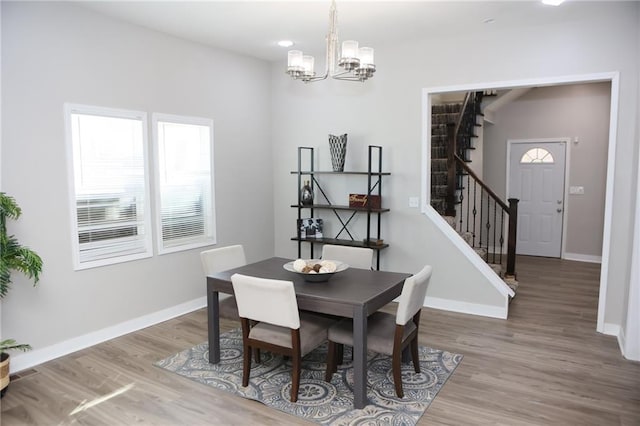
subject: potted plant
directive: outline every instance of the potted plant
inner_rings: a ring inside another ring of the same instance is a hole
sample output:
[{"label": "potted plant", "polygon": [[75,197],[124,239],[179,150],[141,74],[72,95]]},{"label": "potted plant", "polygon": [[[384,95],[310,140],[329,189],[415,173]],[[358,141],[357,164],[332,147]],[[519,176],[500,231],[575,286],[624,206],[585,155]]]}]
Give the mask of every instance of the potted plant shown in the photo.
[{"label": "potted plant", "polygon": [[[18,219],[21,214],[21,210],[14,198],[0,191],[0,299],[5,297],[10,287],[12,271],[19,271],[23,273],[34,282],[34,286],[38,283],[40,274],[42,270],[42,260],[35,252],[28,248],[20,245],[15,236],[8,235],[6,225],[7,219]],[[5,351],[12,350],[21,350],[26,351],[32,348],[27,344],[18,344],[14,339],[7,339],[0,342],[0,395],[4,395],[9,384],[9,354]]]}]

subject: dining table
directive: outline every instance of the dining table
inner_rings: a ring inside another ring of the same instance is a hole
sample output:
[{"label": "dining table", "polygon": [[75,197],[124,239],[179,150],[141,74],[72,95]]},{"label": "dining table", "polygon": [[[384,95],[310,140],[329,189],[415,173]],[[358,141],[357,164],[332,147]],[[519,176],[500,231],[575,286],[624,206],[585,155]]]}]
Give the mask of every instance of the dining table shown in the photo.
[{"label": "dining table", "polygon": [[333,274],[327,282],[310,282],[305,280],[303,274],[285,270],[284,265],[293,259],[273,257],[207,276],[207,301],[208,325],[209,363],[220,363],[219,293],[233,294],[231,276],[236,273],[255,277],[291,281],[294,285],[298,307],[301,310],[353,319],[353,331],[354,409],[364,408],[367,404],[367,317],[391,302],[401,294],[404,280],[412,274],[352,268]]}]

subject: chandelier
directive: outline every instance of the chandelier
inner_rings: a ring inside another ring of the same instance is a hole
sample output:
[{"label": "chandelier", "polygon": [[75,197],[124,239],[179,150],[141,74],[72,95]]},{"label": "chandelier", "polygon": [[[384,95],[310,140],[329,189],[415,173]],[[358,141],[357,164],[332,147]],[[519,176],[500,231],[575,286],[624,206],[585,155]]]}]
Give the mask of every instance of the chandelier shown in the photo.
[{"label": "chandelier", "polygon": [[339,58],[338,56],[337,12],[335,0],[332,0],[329,15],[329,31],[326,38],[326,65],[324,74],[317,77],[314,68],[314,57],[310,55],[305,55],[299,50],[289,50],[288,55],[288,63],[287,72],[292,78],[308,83],[323,80],[330,76],[334,79],[352,81],[359,81],[363,82],[372,77],[376,69],[374,62],[374,49],[369,47],[359,47],[357,41],[349,40],[343,42]]}]

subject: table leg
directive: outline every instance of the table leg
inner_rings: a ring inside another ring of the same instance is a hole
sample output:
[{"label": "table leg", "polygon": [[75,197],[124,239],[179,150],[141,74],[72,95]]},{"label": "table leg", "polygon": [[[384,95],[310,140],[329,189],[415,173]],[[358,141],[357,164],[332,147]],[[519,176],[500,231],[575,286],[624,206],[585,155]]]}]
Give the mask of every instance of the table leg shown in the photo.
[{"label": "table leg", "polygon": [[354,409],[362,409],[368,404],[367,393],[367,311],[365,306],[354,307],[353,328],[353,340],[354,344],[353,349],[354,381]]},{"label": "table leg", "polygon": [[209,362],[215,364],[220,362],[220,344],[219,309],[219,293],[208,288],[207,295],[208,328],[209,358]]}]

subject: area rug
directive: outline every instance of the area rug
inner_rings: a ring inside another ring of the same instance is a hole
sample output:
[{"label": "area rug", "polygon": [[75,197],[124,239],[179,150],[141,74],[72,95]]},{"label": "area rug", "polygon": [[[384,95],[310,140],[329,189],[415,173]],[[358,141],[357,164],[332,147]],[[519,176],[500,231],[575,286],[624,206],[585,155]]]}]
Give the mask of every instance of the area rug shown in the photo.
[{"label": "area rug", "polygon": [[362,409],[353,409],[353,369],[350,348],[345,347],[344,363],[334,375],[330,384],[324,381],[327,351],[326,343],[303,358],[298,403],[290,403],[291,375],[291,364],[278,355],[262,352],[262,363],[252,365],[249,387],[242,387],[242,337],[240,328],[221,335],[221,363],[213,365],[208,362],[208,343],[203,343],[159,361],[155,365],[206,385],[246,398],[258,401],[269,407],[324,425],[378,424],[401,425],[415,425],[448,379],[462,360],[462,355],[425,347],[419,347],[421,373],[415,373],[411,363],[402,365],[404,398],[398,398],[395,393],[390,356],[368,352],[368,393],[369,405]]}]

